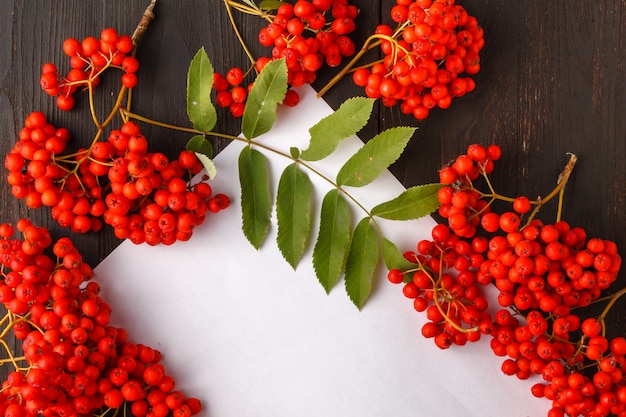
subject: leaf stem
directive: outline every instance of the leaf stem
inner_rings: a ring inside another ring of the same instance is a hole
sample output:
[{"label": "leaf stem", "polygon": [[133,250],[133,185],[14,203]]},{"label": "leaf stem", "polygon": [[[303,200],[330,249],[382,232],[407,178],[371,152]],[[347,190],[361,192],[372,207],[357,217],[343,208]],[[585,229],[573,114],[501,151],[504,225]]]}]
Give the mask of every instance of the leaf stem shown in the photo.
[{"label": "leaf stem", "polygon": [[147,123],[156,126],[179,131],[196,134],[202,134],[234,140],[242,140],[244,139],[233,135],[221,133],[213,131],[204,132],[193,128],[186,127],[174,125],[154,120],[140,115],[123,108],[118,109],[123,116],[126,117]]}]

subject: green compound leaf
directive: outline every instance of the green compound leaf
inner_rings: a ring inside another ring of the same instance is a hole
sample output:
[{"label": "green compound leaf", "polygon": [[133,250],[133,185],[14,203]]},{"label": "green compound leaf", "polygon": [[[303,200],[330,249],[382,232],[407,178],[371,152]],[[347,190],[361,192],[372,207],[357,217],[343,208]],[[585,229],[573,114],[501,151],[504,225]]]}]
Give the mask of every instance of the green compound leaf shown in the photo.
[{"label": "green compound leaf", "polygon": [[313,265],[318,279],[327,293],[336,285],[343,272],[350,243],[350,208],[345,199],[337,189],[333,189],[326,194],[322,204],[318,236],[313,251]]},{"label": "green compound leaf", "polygon": [[400,157],[409,141],[417,128],[405,127],[395,127],[384,131],[377,135],[369,141],[350,158],[339,171],[337,175],[337,183],[341,186],[361,187],[370,183],[377,178],[380,174]]},{"label": "green compound leaf", "polygon": [[276,211],[278,228],[277,239],[278,247],[286,261],[295,269],[304,252],[311,228],[312,197],[313,186],[307,174],[300,170],[296,164],[291,164],[282,173],[278,187],[276,203]]},{"label": "green compound leaf", "polygon": [[340,141],[355,134],[363,128],[371,116],[374,100],[368,98],[356,97],[347,100],[334,112],[321,120],[309,129],[311,137],[309,147],[301,153],[302,159],[309,161],[315,161],[323,159],[332,153],[337,147]]},{"label": "green compound leaf", "polygon": [[382,252],[385,265],[388,270],[399,269],[404,271],[409,270],[414,268],[418,265],[411,262],[406,259],[394,243],[383,237],[382,242]]},{"label": "green compound leaf", "polygon": [[245,147],[241,152],[238,163],[241,192],[242,218],[243,224],[242,228],[245,236],[256,249],[260,247],[269,230],[272,205],[270,193],[270,183],[267,158],[260,152],[249,147]]},{"label": "green compound leaf", "polygon": [[287,67],[284,59],[274,60],[267,63],[255,81],[247,99],[242,121],[242,133],[248,139],[252,139],[268,132],[272,127],[276,118],[276,112],[278,104],[282,102],[286,94],[287,88]]},{"label": "green compound leaf", "polygon": [[411,220],[420,218],[430,214],[437,210],[439,206],[437,195],[438,191],[445,185],[435,183],[411,187],[403,192],[397,197],[389,201],[380,204],[376,206],[371,210],[371,214],[375,216],[391,220]]},{"label": "green compound leaf", "polygon": [[374,274],[379,260],[377,234],[374,228],[370,223],[370,219],[366,217],[360,221],[355,230],[352,239],[346,264],[345,279],[345,283],[347,294],[358,309],[361,309],[371,293]]},{"label": "green compound leaf", "polygon": [[214,128],[217,121],[217,112],[211,100],[211,94],[214,76],[214,69],[204,49],[200,48],[192,60],[188,71],[187,84],[187,114],[195,129],[201,131],[206,132],[210,131]]}]

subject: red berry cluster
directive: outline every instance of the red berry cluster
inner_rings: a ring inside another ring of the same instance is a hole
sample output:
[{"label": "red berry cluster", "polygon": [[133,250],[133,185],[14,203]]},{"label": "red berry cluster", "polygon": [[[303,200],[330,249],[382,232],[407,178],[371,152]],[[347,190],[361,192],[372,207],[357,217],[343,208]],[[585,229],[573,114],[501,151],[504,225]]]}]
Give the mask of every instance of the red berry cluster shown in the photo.
[{"label": "red berry cluster", "polygon": [[121,79],[123,85],[128,88],[134,88],[137,83],[136,73],[139,67],[139,62],[134,56],[130,55],[134,47],[132,38],[127,35],[121,35],[113,28],[106,28],[101,33],[99,38],[91,36],[85,38],[81,41],[75,38],[68,38],[63,43],[63,51],[70,59],[71,70],[64,76],[60,76],[56,66],[51,63],[47,63],[42,66],[40,84],[42,88],[48,95],[56,97],[56,103],[59,109],[66,111],[71,110],[75,104],[74,93],[82,88],[93,88],[99,84],[101,75],[107,68],[114,67],[124,70]]},{"label": "red berry cluster", "polygon": [[446,225],[440,224],[432,229],[432,240],[419,241],[416,252],[411,251],[404,254],[406,258],[417,265],[415,269],[404,271],[396,269],[389,271],[388,277],[391,282],[398,284],[403,283],[403,292],[406,297],[413,300],[414,309],[419,312],[426,312],[428,322],[422,326],[422,333],[425,337],[433,338],[436,345],[444,350],[454,344],[461,345],[479,340],[481,335],[480,329],[491,320],[487,311],[488,303],[483,293],[482,285],[474,271],[483,259],[481,255],[475,252],[470,243],[453,234]]},{"label": "red berry cluster", "polygon": [[28,207],[33,208],[44,206],[51,207],[53,217],[61,226],[71,228],[74,232],[83,233],[100,230],[105,223],[113,227],[118,238],[128,238],[136,243],[169,244],[190,238],[194,227],[203,222],[207,213],[216,213],[230,204],[227,196],[220,194],[213,196],[211,186],[203,180],[192,185],[189,180],[203,168],[194,152],[183,150],[177,160],[170,161],[164,154],[148,152],[148,142],[135,122],[127,122],[118,130],[111,130],[107,141],[96,141],[87,149],[81,149],[71,154],[62,155],[70,135],[67,129],[53,127],[42,112],[33,112],[25,119],[25,127],[19,132],[19,140],[5,159],[4,164],[9,173],[7,179],[16,198],[24,199]]},{"label": "red berry cluster", "polygon": [[[355,45],[348,35],[355,30],[355,20],[358,15],[358,10],[356,6],[348,4],[348,0],[298,0],[294,4],[286,3],[281,4],[270,22],[259,31],[258,39],[261,45],[272,48],[271,57],[261,57],[256,60],[255,69],[258,74],[266,64],[272,60],[285,58],[288,70],[288,84],[295,88],[315,81],[317,72],[325,64],[331,67],[338,67],[344,58],[355,54]],[[230,68],[226,75],[216,74],[214,86],[217,91],[216,101],[219,106],[230,109],[231,114],[236,117],[243,115],[248,89],[242,85],[245,73],[240,67]],[[293,107],[299,103],[299,97],[296,91],[290,89],[282,104]]]},{"label": "red berry cluster", "polygon": [[94,281],[92,268],[85,262],[69,238],[61,238],[54,243],[47,229],[33,225],[27,220],[20,220],[16,226],[22,237],[14,237],[15,227],[7,223],[0,225],[0,262],[2,266],[0,285],[0,300],[9,312],[1,322],[3,339],[11,331],[22,344],[23,357],[15,355],[2,340],[10,357],[0,362],[14,367],[3,383],[0,392],[0,413],[7,417],[62,416],[104,415],[111,410],[124,409],[135,417],[163,417],[167,416],[186,417],[197,414],[202,407],[198,399],[187,397],[176,388],[174,379],[166,373],[159,351],[146,345],[131,342],[125,329],[110,324],[111,307],[99,296],[100,286]]},{"label": "red berry cluster", "polygon": [[[415,310],[426,313],[428,320],[422,327],[422,335],[431,338],[442,349],[478,340],[484,335],[490,335],[492,352],[503,359],[502,372],[525,380],[535,375],[544,379],[532,387],[533,394],[553,401],[548,417],[626,415],[626,380],[623,369],[626,364],[626,340],[622,337],[609,338],[604,333],[604,318],[617,298],[626,293],[626,288],[613,295],[602,313],[595,317],[585,317],[576,312],[602,299],[603,293],[615,282],[622,263],[616,244],[606,239],[590,238],[582,227],[572,227],[563,220],[547,225],[529,214],[526,222],[522,222],[521,214],[530,212],[530,207],[538,202],[517,198],[507,198],[493,193],[480,193],[472,182],[481,175],[485,177],[493,170],[493,161],[500,157],[500,148],[471,145],[467,153],[439,172],[446,185],[439,197],[450,224],[438,224],[431,230],[432,239],[420,241],[415,251],[406,252],[404,257],[416,266],[406,271],[395,269],[388,272],[390,282],[402,284],[404,295],[412,300]],[[497,311],[490,313],[484,289],[487,285],[497,288]],[[492,210],[492,203],[496,198],[510,203],[514,209],[498,214]],[[469,221],[459,228],[462,221],[453,219],[458,214]]]},{"label": "red berry cluster", "polygon": [[[495,232],[499,226],[499,219],[494,219],[491,213],[490,199],[488,199],[472,186],[472,182],[482,175],[488,175],[494,170],[494,162],[501,157],[501,148],[496,145],[485,147],[479,144],[473,144],[468,147],[467,153],[459,156],[450,164],[439,171],[440,182],[446,185],[439,190],[438,196],[439,206],[438,213],[444,218],[448,220],[448,224],[455,234],[464,237],[470,237],[476,234],[477,226],[486,226],[488,232]],[[526,199],[528,201],[527,197],[520,197],[520,200]],[[526,212],[531,207],[529,202]],[[510,226],[515,228],[520,224]]]},{"label": "red berry cluster", "polygon": [[479,25],[477,19],[469,14],[463,7],[450,0],[396,0],[396,5],[390,9],[391,19],[399,25],[395,30],[388,25],[380,25],[371,39],[380,40],[380,48],[384,55],[384,61],[371,66],[358,69],[353,73],[354,83],[365,88],[365,92],[368,97],[380,99],[385,106],[399,105],[403,113],[412,115],[419,120],[427,118],[431,109],[436,107],[445,109],[449,107],[453,98],[462,96],[476,88],[473,79],[464,75],[476,74],[480,69],[480,51],[484,45],[483,30]]}]

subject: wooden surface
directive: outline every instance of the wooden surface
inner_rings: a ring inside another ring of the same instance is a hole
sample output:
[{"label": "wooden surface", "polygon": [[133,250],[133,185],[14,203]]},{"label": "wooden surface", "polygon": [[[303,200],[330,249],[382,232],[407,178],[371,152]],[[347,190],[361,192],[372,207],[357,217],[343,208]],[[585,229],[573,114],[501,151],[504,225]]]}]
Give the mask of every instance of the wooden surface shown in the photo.
[{"label": "wooden surface", "polygon": [[[564,1],[518,0],[466,0],[459,2],[484,26],[486,45],[481,53],[482,69],[476,77],[477,89],[444,111],[436,111],[422,124],[404,156],[391,170],[405,186],[437,181],[437,170],[472,143],[501,144],[504,156],[498,163],[494,176],[495,188],[506,194],[542,195],[552,188],[570,152],[580,159],[567,188],[563,219],[588,230],[589,235],[613,240],[619,245],[622,258],[626,255],[626,19],[626,0],[568,0]],[[45,112],[53,124],[71,129],[76,144],[88,144],[93,136],[83,100],[76,111],[67,114],[56,110],[51,99],[38,88],[41,64],[52,61],[65,70],[68,64],[60,48],[64,38],[97,36],[104,27],[114,27],[123,33],[132,33],[148,0],[66,1],[30,0],[0,0],[0,153],[4,156],[13,144],[27,114],[37,109]],[[204,46],[216,69],[222,72],[233,66],[245,66],[247,61],[234,36],[221,0],[158,0],[155,19],[142,40],[138,54],[141,64],[140,83],[134,94],[134,111],[171,124],[188,125],[185,109],[186,70],[197,49]],[[0,221],[13,221],[25,216],[52,229],[56,237],[69,234],[54,225],[47,209],[30,210],[11,196],[4,168],[0,177]],[[359,45],[380,21],[386,21],[391,0],[354,0],[361,10],[354,39]],[[108,229],[103,233],[72,237],[88,262],[95,267],[119,242]],[[151,141],[152,149],[172,154],[184,144],[188,135],[145,125],[143,132]],[[361,136],[366,140],[383,128],[401,124],[418,124],[395,109],[379,108]],[[256,46],[256,34],[262,25],[259,19],[236,15],[245,38],[257,54],[267,55],[267,50]],[[324,96],[332,106],[363,92],[347,79]],[[609,322],[609,332],[625,335],[626,299],[617,303]],[[221,112],[217,130],[238,135],[239,123]],[[555,212],[545,209],[541,218],[553,221]],[[622,272],[616,287],[626,285],[626,275]],[[111,103],[102,103],[98,110],[103,114]],[[110,94],[105,83],[101,95]],[[332,72],[324,72],[320,78],[327,79]],[[228,143],[217,142],[218,151]]]}]

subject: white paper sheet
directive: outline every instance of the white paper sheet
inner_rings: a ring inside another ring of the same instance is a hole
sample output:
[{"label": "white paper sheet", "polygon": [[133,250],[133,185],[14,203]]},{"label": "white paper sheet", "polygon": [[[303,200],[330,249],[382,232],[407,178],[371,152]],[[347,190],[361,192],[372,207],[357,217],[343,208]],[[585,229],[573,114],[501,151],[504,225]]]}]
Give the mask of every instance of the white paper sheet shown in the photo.
[{"label": "white paper sheet", "polygon": [[[112,305],[114,323],[127,328],[131,340],[157,348],[163,353],[165,366],[185,394],[200,398],[204,406],[202,417],[347,417],[484,416],[537,417],[546,415],[551,403],[531,397],[529,387],[538,380],[521,381],[500,372],[501,359],[492,354],[486,338],[478,343],[441,351],[419,333],[425,317],[413,310],[412,303],[402,295],[401,287],[387,282],[384,267],[379,273],[372,296],[361,312],[354,307],[343,290],[343,280],[327,295],[314,276],[309,252],[294,272],[276,249],[274,229],[259,252],[249,244],[241,231],[237,158],[242,146],[234,142],[215,158],[219,176],[212,182],[215,190],[232,196],[232,207],[212,217],[195,230],[192,240],[167,247],[152,247],[124,242],[96,268],[97,279],[103,286],[102,297]],[[315,99],[312,88],[301,88],[302,102],[295,108],[281,108],[274,129],[258,141],[288,150],[290,146],[307,147],[309,127],[332,111],[324,101]],[[413,248],[417,241],[428,236],[435,221],[429,217],[419,221],[382,223],[385,235],[403,249]],[[400,193],[405,188],[388,172],[356,196],[369,208]],[[336,154],[316,167],[330,175],[363,143],[356,136],[343,142]],[[275,181],[288,160],[270,155],[272,175]],[[317,205],[328,187],[312,176],[317,192]]]}]

